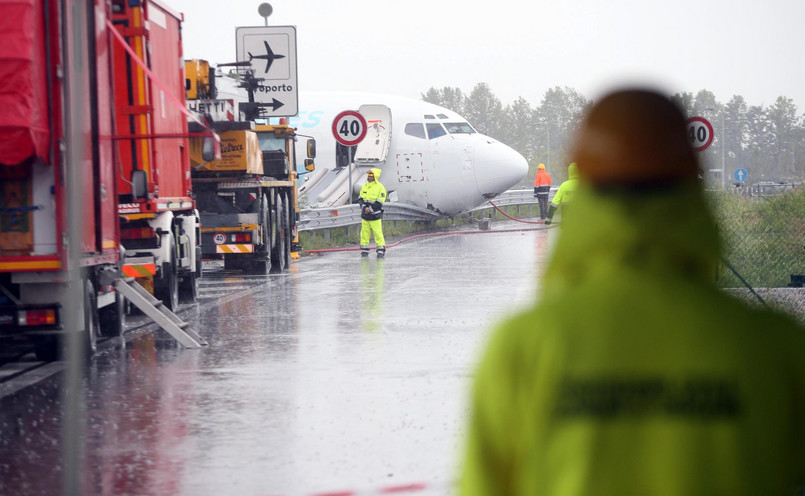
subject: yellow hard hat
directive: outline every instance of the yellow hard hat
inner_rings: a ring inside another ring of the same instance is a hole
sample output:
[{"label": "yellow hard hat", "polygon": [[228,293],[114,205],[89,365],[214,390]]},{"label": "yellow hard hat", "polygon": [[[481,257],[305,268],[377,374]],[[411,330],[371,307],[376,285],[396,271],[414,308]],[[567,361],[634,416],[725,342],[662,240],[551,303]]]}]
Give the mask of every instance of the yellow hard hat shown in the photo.
[{"label": "yellow hard hat", "polygon": [[598,185],[639,185],[670,183],[696,178],[699,171],[697,158],[687,138],[686,121],[683,113],[670,99],[653,91],[635,89],[620,91],[610,94],[594,105],[583,122],[577,137],[572,155],[576,161],[580,177]]},{"label": "yellow hard hat", "polygon": [[542,163],[541,162],[538,166],[538,169],[544,170],[545,169],[545,165]]}]

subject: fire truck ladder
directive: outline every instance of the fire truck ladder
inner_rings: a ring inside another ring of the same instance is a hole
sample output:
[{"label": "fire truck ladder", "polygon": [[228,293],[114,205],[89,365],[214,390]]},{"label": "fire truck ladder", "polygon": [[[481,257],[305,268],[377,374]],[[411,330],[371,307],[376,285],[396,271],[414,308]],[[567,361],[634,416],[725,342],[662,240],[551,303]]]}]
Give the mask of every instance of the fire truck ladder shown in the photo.
[{"label": "fire truck ladder", "polygon": [[133,304],[142,311],[181,344],[186,348],[199,348],[208,344],[203,338],[190,328],[189,323],[184,322],[137,282],[133,277],[116,279],[115,288]]}]

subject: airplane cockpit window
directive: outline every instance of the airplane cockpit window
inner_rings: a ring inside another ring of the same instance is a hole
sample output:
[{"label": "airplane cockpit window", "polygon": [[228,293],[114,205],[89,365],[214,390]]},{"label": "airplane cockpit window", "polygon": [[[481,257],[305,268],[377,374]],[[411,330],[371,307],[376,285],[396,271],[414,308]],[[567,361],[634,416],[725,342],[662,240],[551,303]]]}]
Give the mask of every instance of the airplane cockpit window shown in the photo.
[{"label": "airplane cockpit window", "polygon": [[434,139],[446,135],[447,133],[441,124],[435,123],[436,124],[429,123],[426,124],[428,136],[429,139]]},{"label": "airplane cockpit window", "polygon": [[448,116],[444,114],[437,114],[437,117],[440,119],[448,119]]},{"label": "airplane cockpit window", "polygon": [[428,119],[435,119],[435,116],[428,114],[427,114],[423,116],[425,117],[423,118]]},{"label": "airplane cockpit window", "polygon": [[405,134],[419,138],[424,139],[426,138],[425,130],[423,124],[419,123],[408,123],[405,127]]},{"label": "airplane cockpit window", "polygon": [[466,122],[459,122],[457,123],[445,123],[444,125],[448,133],[453,134],[472,134],[477,132]]}]

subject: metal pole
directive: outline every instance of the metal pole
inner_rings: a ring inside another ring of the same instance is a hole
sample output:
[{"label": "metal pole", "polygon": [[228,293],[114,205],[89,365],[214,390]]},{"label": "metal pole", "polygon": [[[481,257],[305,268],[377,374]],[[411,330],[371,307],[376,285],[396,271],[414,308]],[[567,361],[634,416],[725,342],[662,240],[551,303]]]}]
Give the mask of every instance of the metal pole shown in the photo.
[{"label": "metal pole", "polygon": [[725,177],[726,173],[725,166],[725,148],[726,134],[724,122],[724,110],[722,107],[721,112],[721,130],[722,138],[721,136],[722,144],[722,189],[725,189]]},{"label": "metal pole", "polygon": [[353,153],[352,146],[348,146],[348,155],[349,189],[348,197],[349,199],[348,204],[352,204],[353,184],[352,180],[353,160]]}]

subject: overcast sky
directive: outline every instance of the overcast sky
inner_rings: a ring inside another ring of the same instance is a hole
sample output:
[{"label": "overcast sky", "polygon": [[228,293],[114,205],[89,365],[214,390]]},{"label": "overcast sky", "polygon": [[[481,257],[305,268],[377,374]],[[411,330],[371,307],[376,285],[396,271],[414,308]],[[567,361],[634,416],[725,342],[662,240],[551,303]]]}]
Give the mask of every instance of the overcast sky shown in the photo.
[{"label": "overcast sky", "polygon": [[[778,96],[793,98],[801,115],[805,110],[805,0],[681,0],[660,2],[641,0],[560,0],[529,2],[518,0],[268,0],[274,9],[268,24],[297,26],[298,84],[300,90],[358,90],[419,98],[430,87],[456,86],[468,94],[477,83],[486,82],[505,105],[521,96],[537,106],[546,90],[555,86],[572,87],[591,99],[607,89],[625,82],[646,82],[669,93],[707,89],[714,92],[718,101],[727,102],[735,93],[744,96],[750,105],[772,105]],[[262,26],[265,20],[256,12],[261,0],[164,0],[185,15],[184,34],[185,58],[203,58],[215,63],[235,61],[235,26]]]}]

